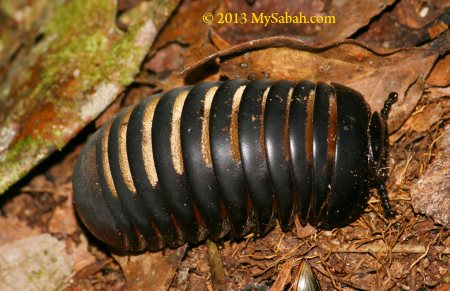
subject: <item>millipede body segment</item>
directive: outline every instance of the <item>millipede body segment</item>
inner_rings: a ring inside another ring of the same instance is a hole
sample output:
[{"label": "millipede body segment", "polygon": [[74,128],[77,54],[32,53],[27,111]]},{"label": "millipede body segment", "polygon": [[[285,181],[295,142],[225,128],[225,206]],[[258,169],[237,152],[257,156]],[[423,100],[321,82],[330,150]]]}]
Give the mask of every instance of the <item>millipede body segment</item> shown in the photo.
[{"label": "millipede body segment", "polygon": [[328,229],[346,225],[358,217],[366,204],[370,188],[378,188],[387,214],[392,214],[385,189],[388,148],[386,119],[396,94],[390,96],[382,114],[372,113],[360,93],[341,85],[311,82],[230,80],[222,82],[212,82],[178,88],[162,94],[151,96],[134,106],[126,109],[91,136],[80,155],[73,175],[74,203],[81,219],[95,236],[114,248],[125,250],[159,249],[165,246],[176,247],[186,242],[195,243],[209,237],[216,240],[229,234],[234,237],[241,237],[250,232],[265,234],[278,218],[282,230],[288,231],[296,214],[302,223]]}]

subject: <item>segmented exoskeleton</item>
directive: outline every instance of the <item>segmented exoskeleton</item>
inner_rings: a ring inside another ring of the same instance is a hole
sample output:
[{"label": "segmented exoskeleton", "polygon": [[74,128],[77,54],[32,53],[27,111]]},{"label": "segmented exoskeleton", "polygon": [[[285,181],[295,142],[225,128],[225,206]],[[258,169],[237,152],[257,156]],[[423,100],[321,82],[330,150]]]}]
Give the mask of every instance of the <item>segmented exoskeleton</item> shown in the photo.
[{"label": "segmented exoskeleton", "polygon": [[174,247],[186,242],[195,243],[207,237],[218,239],[229,233],[236,238],[252,231],[264,235],[272,226],[276,217],[284,231],[288,230],[296,214],[302,223],[328,229],[346,225],[358,217],[366,204],[370,188],[377,188],[387,214],[393,214],[388,203],[386,191],[388,145],[386,119],[397,94],[391,93],[382,111],[371,114],[369,106],[359,93],[342,85],[310,82],[229,80],[183,87],[149,97],[138,104],[124,110],[95,133],[86,144],[76,166],[73,179],[75,205],[81,219],[96,237],[115,248],[128,250],[159,249],[166,245]]}]

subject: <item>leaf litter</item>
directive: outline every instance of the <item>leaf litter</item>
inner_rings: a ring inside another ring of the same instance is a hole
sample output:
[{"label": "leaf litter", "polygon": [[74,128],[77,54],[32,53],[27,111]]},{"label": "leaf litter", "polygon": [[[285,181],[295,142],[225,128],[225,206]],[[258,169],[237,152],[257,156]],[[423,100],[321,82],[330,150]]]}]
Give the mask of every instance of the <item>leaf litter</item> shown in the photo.
[{"label": "leaf litter", "polygon": [[[68,256],[72,272],[63,279],[66,290],[128,289],[134,290],[148,286],[163,290],[268,290],[274,286],[280,290],[289,290],[294,282],[296,271],[303,257],[309,261],[324,290],[372,290],[433,288],[445,291],[450,285],[450,276],[448,268],[450,241],[444,218],[449,194],[435,187],[449,182],[442,173],[449,168],[446,141],[450,115],[448,68],[448,30],[442,28],[448,8],[439,1],[419,2],[406,0],[385,2],[377,8],[360,7],[357,13],[346,13],[346,22],[353,24],[350,28],[337,24],[326,29],[306,26],[297,31],[293,28],[274,28],[270,31],[259,31],[253,27],[207,26],[196,20],[204,12],[234,9],[272,9],[266,2],[256,0],[253,5],[228,1],[183,1],[159,35],[153,49],[149,51],[140,72],[100,120],[108,119],[125,104],[134,103],[144,96],[196,81],[235,78],[305,79],[339,82],[362,91],[373,108],[377,111],[390,91],[397,91],[401,97],[390,120],[391,134],[390,178],[387,189],[398,216],[390,222],[384,218],[379,199],[373,194],[361,218],[349,226],[331,231],[303,229],[299,224],[286,234],[277,226],[263,239],[250,235],[239,241],[219,241],[216,246],[205,244],[129,257],[112,252],[90,235],[76,219],[71,206],[71,174],[75,159],[88,134],[93,132],[94,126],[89,126],[62,152],[54,155],[0,199],[1,224],[8,245],[47,234],[65,244],[64,256]],[[119,1],[121,27],[127,27],[126,12],[143,10],[141,1]],[[334,6],[326,1],[310,1],[305,11],[324,14],[334,10]],[[155,280],[150,275],[157,270],[165,270],[165,279]],[[401,36],[385,18],[402,24]],[[242,41],[272,36],[276,37],[242,44]],[[222,268],[212,268],[211,260],[220,261]],[[445,199],[440,203],[426,203],[437,199]],[[10,52],[6,52],[6,60],[11,61]],[[172,265],[164,259],[173,257]],[[425,197],[424,207],[418,206]]]}]

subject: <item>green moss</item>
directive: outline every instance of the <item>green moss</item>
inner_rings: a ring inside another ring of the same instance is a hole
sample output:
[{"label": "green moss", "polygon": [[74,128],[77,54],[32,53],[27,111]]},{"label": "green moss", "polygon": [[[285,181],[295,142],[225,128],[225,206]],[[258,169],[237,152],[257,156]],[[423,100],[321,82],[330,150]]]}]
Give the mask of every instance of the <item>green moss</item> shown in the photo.
[{"label": "green moss", "polygon": [[[114,24],[115,8],[114,1],[105,0],[97,1],[78,0],[69,3],[61,8],[46,28],[47,37],[61,36],[50,45],[42,64],[43,68],[40,73],[41,83],[36,92],[49,92],[49,85],[57,86],[64,83],[64,79],[71,79],[76,70],[78,77],[75,90],[82,92],[92,88],[102,81],[113,81],[123,85],[128,85],[139,68],[135,63],[142,59],[142,52],[134,47],[134,44],[139,25],[132,27],[128,33],[124,35],[113,26],[108,26],[104,23]],[[61,99],[39,94],[50,101],[56,101]],[[131,64],[133,68],[131,72],[128,68]]]},{"label": "green moss", "polygon": [[50,22],[45,26],[45,34],[57,34],[59,38],[74,37],[69,32],[88,32],[99,28],[103,28],[105,23],[114,23],[114,21],[116,10],[116,3],[112,0],[99,0],[95,1],[87,0],[73,0],[75,1],[70,1],[63,5],[59,8]]},{"label": "green moss", "polygon": [[36,149],[45,144],[45,140],[40,137],[33,138],[29,136],[27,136],[15,143],[13,147],[9,148],[4,162],[5,163],[11,162],[16,163],[19,161],[17,160],[23,152],[32,152]]},{"label": "green moss", "polygon": [[45,274],[45,269],[41,269],[33,271],[29,274],[29,282],[32,283],[40,280]]},{"label": "green moss", "polygon": [[65,133],[64,132],[63,130],[53,129],[51,131],[51,135],[54,137],[53,141],[53,145],[55,146],[57,150],[63,150],[61,149],[65,146],[66,142],[64,138]]},{"label": "green moss", "polygon": [[[16,181],[24,177],[28,172],[24,166],[29,162],[22,157],[30,155],[36,157],[41,155],[40,150],[48,143],[43,138],[39,137],[34,138],[30,137],[25,137],[14,144],[13,146],[9,148],[5,158],[2,162],[1,166],[4,170],[8,170],[8,178]],[[7,190],[8,185],[6,184],[0,183],[0,194]]]},{"label": "green moss", "polygon": [[11,14],[12,16],[13,10],[11,1],[7,0],[1,0],[0,3],[0,11],[1,9],[4,13],[5,14],[10,16]]},{"label": "green moss", "polygon": [[2,39],[7,37],[4,37],[6,36],[0,34],[0,56],[1,58],[2,51],[3,51],[5,47],[4,43],[7,43]]},{"label": "green moss", "polygon": [[62,83],[61,77],[72,78],[75,70],[79,71],[78,75],[82,81],[87,79],[88,82],[77,82],[83,86],[88,86],[96,82],[105,77],[109,76],[103,72],[102,62],[104,55],[108,48],[108,40],[105,35],[97,32],[87,35],[82,35],[76,38],[75,37],[63,45],[56,45],[61,47],[53,53],[47,55],[43,63],[44,69],[41,74],[41,84],[45,87],[50,84],[58,84]]},{"label": "green moss", "polygon": [[[8,149],[5,159],[1,163],[2,168],[6,169],[10,169],[9,175],[16,176],[16,180],[23,178],[28,172],[21,165],[29,162],[22,157],[25,156],[33,156],[37,157],[41,155],[45,154],[45,148],[52,147],[56,147],[56,149],[60,150],[65,146],[65,141],[63,136],[65,133],[61,130],[60,130],[54,128],[49,131],[49,135],[45,138],[41,136],[31,137],[30,135],[19,140],[12,146]],[[7,190],[0,187],[0,193]]]},{"label": "green moss", "polygon": [[[102,67],[102,63],[105,53],[107,53],[109,44],[109,37],[108,33],[110,28],[107,24],[113,24],[115,15],[116,7],[115,2],[110,0],[93,1],[83,0],[71,1],[59,8],[55,15],[45,28],[45,33],[46,37],[56,39],[50,43],[42,63],[42,70],[40,70],[41,83],[34,91],[38,93],[43,92],[49,92],[49,86],[55,86],[51,89],[56,89],[67,80],[74,78],[73,74],[78,71],[79,80],[76,84],[79,88],[76,89],[83,91],[108,76]],[[57,101],[62,99],[58,97],[53,98],[52,94],[38,94],[51,101]]]},{"label": "green moss", "polygon": [[134,30],[130,31],[119,41],[114,44],[111,49],[105,57],[104,61],[103,66],[105,70],[109,74],[115,74],[116,79],[120,85],[127,85],[132,82],[134,74],[138,72],[140,66],[135,66],[134,70],[130,72],[130,70],[123,70],[124,65],[128,67],[130,63],[135,63],[137,59],[142,57],[141,52],[135,48],[136,35],[137,31],[135,28]]},{"label": "green moss", "polygon": [[[66,2],[55,11],[51,19],[44,27],[44,36],[21,61],[25,66],[21,67],[20,77],[12,76],[9,80],[21,79],[13,85],[2,83],[0,87],[5,93],[0,92],[0,98],[13,98],[19,102],[5,119],[4,126],[8,127],[17,124],[23,124],[21,119],[26,117],[33,110],[43,108],[42,104],[51,103],[57,108],[56,115],[48,128],[42,127],[33,131],[33,135],[13,142],[4,154],[3,159],[0,163],[0,195],[10,185],[25,175],[31,167],[39,162],[57,148],[61,149],[71,135],[72,123],[78,125],[86,122],[84,115],[78,113],[86,102],[103,105],[106,101],[92,100],[88,98],[98,98],[94,93],[99,84],[105,84],[124,87],[132,82],[133,77],[139,70],[139,66],[147,51],[152,31],[142,30],[152,28],[146,25],[154,25],[155,29],[159,29],[176,4],[177,0],[157,0],[149,3],[150,7],[148,13],[138,13],[133,19],[133,24],[125,34],[115,27],[116,1],[112,0],[74,0]],[[114,96],[99,96],[111,101]],[[91,112],[89,118],[96,113]],[[103,109],[99,106],[98,113]]]}]

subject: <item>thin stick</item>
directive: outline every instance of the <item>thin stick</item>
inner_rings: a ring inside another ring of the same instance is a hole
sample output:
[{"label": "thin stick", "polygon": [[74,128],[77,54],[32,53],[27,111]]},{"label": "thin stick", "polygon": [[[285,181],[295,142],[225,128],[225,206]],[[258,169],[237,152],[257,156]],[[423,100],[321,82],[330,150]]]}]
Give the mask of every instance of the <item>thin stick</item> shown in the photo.
[{"label": "thin stick", "polygon": [[220,254],[216,244],[212,240],[207,240],[206,243],[208,251],[208,258],[211,270],[212,280],[214,290],[227,290],[226,285],[227,287],[225,275],[223,268]]},{"label": "thin stick", "polygon": [[[329,249],[323,246],[320,247],[327,251],[334,253],[387,253],[390,251],[392,253],[412,253],[410,254],[419,253],[424,253],[428,251],[432,244],[436,240],[433,240],[428,246],[420,245],[411,245],[403,244],[405,245],[400,244],[396,245],[390,250],[384,245],[365,245],[361,246],[349,245],[344,245],[339,248],[335,248]],[[450,247],[438,246],[433,247],[439,254],[443,254],[447,255],[450,254]]]},{"label": "thin stick", "polygon": [[415,262],[413,262],[409,269],[409,273],[414,266],[416,264],[424,258],[426,257],[429,251],[431,245],[435,243],[440,236],[440,234],[438,234],[435,239],[428,244],[425,251],[424,252]]}]

